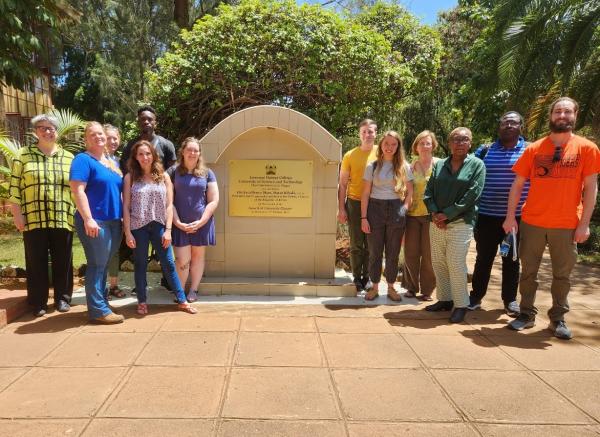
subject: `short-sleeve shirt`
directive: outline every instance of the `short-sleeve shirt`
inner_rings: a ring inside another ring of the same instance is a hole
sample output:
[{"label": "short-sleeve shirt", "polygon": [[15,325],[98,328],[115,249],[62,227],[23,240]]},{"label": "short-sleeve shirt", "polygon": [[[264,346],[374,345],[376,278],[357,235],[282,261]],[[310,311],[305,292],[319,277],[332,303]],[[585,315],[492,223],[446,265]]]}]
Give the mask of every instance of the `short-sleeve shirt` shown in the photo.
[{"label": "short-sleeve shirt", "polygon": [[174,205],[181,221],[187,223],[199,220],[204,212],[207,202],[207,195],[208,183],[217,182],[214,172],[209,168],[206,177],[197,177],[192,174],[188,173],[181,175],[178,170],[178,166],[173,166],[167,172],[173,183],[174,191]]},{"label": "short-sleeve shirt", "polygon": [[349,173],[349,178],[346,196],[351,199],[360,201],[362,192],[364,171],[367,163],[376,159],[376,153],[377,147],[373,147],[371,151],[363,151],[359,146],[347,152],[343,157],[340,169]]},{"label": "short-sleeve shirt", "polygon": [[86,182],[85,192],[87,196],[92,217],[96,220],[106,221],[107,220],[116,220],[122,218],[122,209],[121,192],[123,183],[121,175],[115,171],[110,169],[93,157],[86,153],[80,153],[73,160],[70,173],[70,181]]},{"label": "short-sleeve shirt", "polygon": [[20,206],[25,222],[25,231],[43,228],[61,228],[72,230],[73,226],[73,215],[75,210],[72,198],[69,182],[69,170],[73,157],[71,153],[59,147],[51,156],[45,155],[35,144],[21,148],[13,161],[11,171],[8,201]]},{"label": "short-sleeve shirt", "polygon": [[[154,139],[151,142],[154,147],[161,162],[164,170],[168,169],[176,160],[176,152],[173,143],[167,139],[159,135],[155,135]],[[130,156],[132,147],[142,138],[138,137],[129,141],[123,151],[120,162],[122,172],[124,174],[128,173],[127,162]]]},{"label": "short-sleeve shirt", "polygon": [[[513,166],[523,154],[527,146],[523,137],[519,137],[517,144],[512,148],[504,148],[499,140],[490,145],[483,159],[486,169],[486,176],[485,183],[479,204],[479,214],[497,217],[505,217],[507,212],[509,194],[515,175],[512,171]],[[527,181],[523,188],[516,210],[516,216],[521,216],[521,210],[529,190],[529,184]],[[479,157],[484,150],[482,145],[473,155]]]},{"label": "short-sleeve shirt", "polygon": [[555,147],[549,136],[545,137],[533,143],[526,148],[522,156],[513,167],[514,173],[530,180],[529,193],[522,210],[522,221],[532,225],[546,228],[567,229],[575,229],[581,217],[582,209],[582,195],[584,178],[600,172],[600,152],[596,144],[580,136],[573,135],[566,144],[562,146],[561,160],[555,163],[552,162]]},{"label": "short-sleeve shirt", "polygon": [[[390,161],[382,161],[381,166],[377,165],[375,161],[368,164],[365,169],[363,179],[367,181],[372,181],[370,197],[371,198],[383,200],[393,200],[399,198],[399,193],[395,191],[396,182],[393,170],[393,163]],[[404,167],[406,178],[406,182],[413,181],[413,175],[409,164],[405,162]]]}]

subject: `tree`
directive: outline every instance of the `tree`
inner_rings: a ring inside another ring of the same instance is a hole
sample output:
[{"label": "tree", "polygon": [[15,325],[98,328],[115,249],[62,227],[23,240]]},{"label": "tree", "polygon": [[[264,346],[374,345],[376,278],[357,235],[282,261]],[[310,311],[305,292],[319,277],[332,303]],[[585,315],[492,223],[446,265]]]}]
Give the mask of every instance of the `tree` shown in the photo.
[{"label": "tree", "polygon": [[232,5],[238,3],[238,0],[191,0],[174,0],[174,19],[179,28],[190,28],[195,21],[207,14],[213,14],[218,6],[221,4],[227,4]]},{"label": "tree", "polygon": [[390,43],[398,62],[405,64],[409,69],[414,79],[413,86],[404,90],[406,94],[397,96],[400,102],[399,109],[391,119],[389,127],[401,131],[406,143],[412,141],[418,132],[430,127],[433,120],[424,117],[421,111],[415,112],[414,102],[425,92],[434,88],[438,80],[438,73],[441,67],[442,45],[439,32],[431,27],[420,25],[418,20],[401,5],[377,1],[370,7],[363,7],[353,19],[358,23],[375,30],[386,38]]},{"label": "tree", "polygon": [[161,113],[161,123],[173,138],[202,134],[232,113],[249,106],[261,104],[273,104],[294,108],[310,116],[338,136],[353,130],[358,119],[367,115],[375,117],[383,124],[392,117],[399,101],[406,96],[416,80],[408,64],[381,34],[355,22],[343,19],[338,15],[317,5],[296,5],[294,1],[244,0],[237,7],[221,6],[215,16],[205,16],[195,24],[191,31],[183,30],[180,41],[158,61],[159,70],[148,73],[150,99]]},{"label": "tree", "polygon": [[0,56],[0,85],[9,85],[22,89],[31,82],[32,78],[40,76],[49,65],[48,54],[52,44],[56,44],[59,40],[60,31],[62,26],[78,21],[80,14],[64,0],[0,0]]},{"label": "tree", "polygon": [[542,2],[531,0],[504,0],[494,9],[492,25],[481,37],[480,45],[488,48],[480,52],[480,59],[486,59],[492,67],[482,79],[487,85],[487,94],[503,92],[509,105],[523,107],[527,116],[529,134],[537,137],[546,129],[547,109],[550,102],[560,95],[569,95],[580,102],[580,113],[578,119],[578,128],[587,128],[596,138],[600,137],[600,0],[550,0]]},{"label": "tree", "polygon": [[155,67],[156,60],[177,36],[178,30],[173,20],[173,3],[169,0],[142,0],[134,2],[127,0],[71,0],[83,13],[81,23],[64,34],[65,48],[63,55],[64,74],[56,79],[55,103],[57,107],[72,108],[86,118],[123,126],[125,120],[132,117],[139,103],[146,100],[146,86],[145,72]]}]

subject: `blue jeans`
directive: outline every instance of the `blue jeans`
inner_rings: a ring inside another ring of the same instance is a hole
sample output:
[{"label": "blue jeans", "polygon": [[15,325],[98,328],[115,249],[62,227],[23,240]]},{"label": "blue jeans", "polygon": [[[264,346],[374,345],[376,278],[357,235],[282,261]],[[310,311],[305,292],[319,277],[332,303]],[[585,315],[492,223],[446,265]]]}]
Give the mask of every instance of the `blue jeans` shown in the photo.
[{"label": "blue jeans", "polygon": [[80,215],[76,213],[75,218],[75,225],[77,233],[84,249],[87,262],[85,281],[85,288],[89,319],[94,319],[102,317],[112,312],[108,305],[108,296],[106,291],[107,267],[110,258],[119,248],[122,227],[121,220],[96,221],[100,228],[98,236],[93,238],[86,235],[83,221]]},{"label": "blue jeans", "polygon": [[151,243],[159,259],[163,273],[172,290],[176,293],[177,299],[180,304],[186,302],[185,292],[180,282],[176,272],[173,254],[170,246],[165,249],[162,245],[162,237],[165,230],[165,226],[159,222],[153,221],[140,228],[131,231],[135,239],[136,245],[134,252],[134,275],[136,292],[139,304],[147,302],[147,271],[149,243]]}]

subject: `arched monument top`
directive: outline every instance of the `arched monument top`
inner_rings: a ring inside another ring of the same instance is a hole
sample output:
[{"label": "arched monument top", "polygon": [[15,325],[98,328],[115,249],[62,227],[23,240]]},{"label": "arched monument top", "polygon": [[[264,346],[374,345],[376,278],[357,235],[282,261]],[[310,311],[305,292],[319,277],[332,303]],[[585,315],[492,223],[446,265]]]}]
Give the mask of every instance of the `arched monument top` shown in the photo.
[{"label": "arched monument top", "polygon": [[305,115],[292,109],[278,106],[265,105],[246,108],[231,115],[218,124],[200,140],[204,161],[209,164],[216,163],[221,155],[232,141],[249,130],[260,128],[280,129],[300,138],[313,147],[318,153],[322,159],[330,164],[339,163],[341,159],[342,145],[336,138],[317,122]]}]

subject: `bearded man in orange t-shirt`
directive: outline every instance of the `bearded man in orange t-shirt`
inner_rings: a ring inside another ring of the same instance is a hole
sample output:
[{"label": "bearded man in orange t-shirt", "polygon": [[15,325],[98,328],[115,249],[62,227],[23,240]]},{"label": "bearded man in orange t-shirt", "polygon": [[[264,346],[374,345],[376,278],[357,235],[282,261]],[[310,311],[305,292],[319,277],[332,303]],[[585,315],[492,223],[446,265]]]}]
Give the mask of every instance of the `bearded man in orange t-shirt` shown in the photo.
[{"label": "bearded man in orange t-shirt", "polygon": [[521,297],[519,316],[509,324],[510,329],[520,330],[534,326],[537,309],[534,305],[538,285],[537,276],[543,253],[547,244],[551,255],[553,277],[551,286],[552,306],[548,312],[550,320],[549,329],[553,331],[555,336],[562,339],[570,339],[573,335],[563,319],[569,308],[567,296],[570,288],[570,275],[577,258],[577,243],[584,243],[590,236],[589,226],[597,196],[597,175],[600,171],[600,152],[597,145],[588,140],[573,133],[578,111],[578,102],[568,97],[560,97],[551,104],[549,118],[550,135],[531,144],[512,168],[516,175],[509,196],[507,217],[503,225],[505,232],[518,227],[515,217],[515,210],[525,181],[530,180],[529,193],[522,210],[520,251],[522,270],[519,285]]}]

